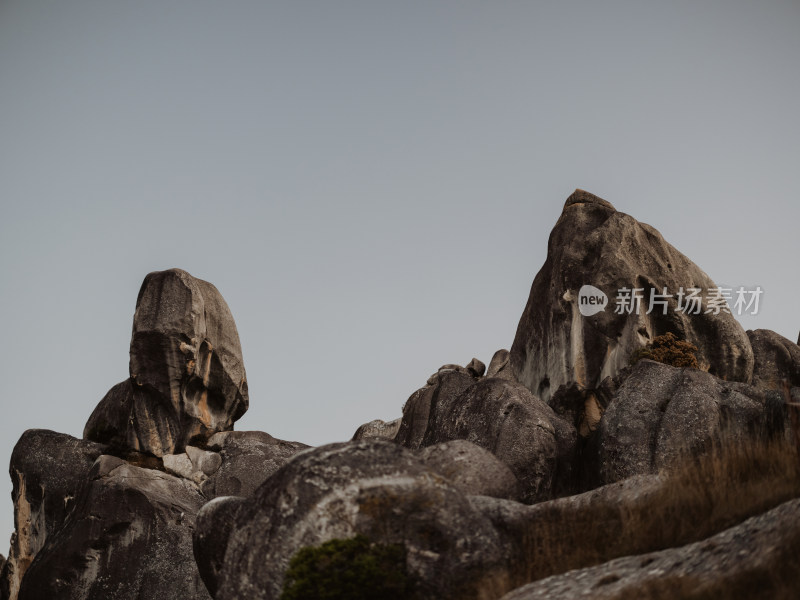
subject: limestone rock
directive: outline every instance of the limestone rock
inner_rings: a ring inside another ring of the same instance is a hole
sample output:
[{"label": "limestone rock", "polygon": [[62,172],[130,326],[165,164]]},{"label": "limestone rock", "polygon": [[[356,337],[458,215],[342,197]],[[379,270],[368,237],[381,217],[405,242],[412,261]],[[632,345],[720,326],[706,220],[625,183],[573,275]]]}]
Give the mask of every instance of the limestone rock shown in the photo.
[{"label": "limestone rock", "polygon": [[197,516],[193,546],[195,559],[202,578],[208,590],[212,596],[216,596],[217,590],[217,581],[220,577],[224,564],[224,559],[228,542],[235,526],[238,509],[246,504],[245,498],[237,496],[223,496],[209,502],[203,506]]},{"label": "limestone rock", "polygon": [[185,452],[181,454],[171,455],[164,455],[162,458],[165,470],[169,473],[176,476],[192,480],[195,472],[195,469],[190,458]]},{"label": "limestone rock", "polygon": [[474,377],[482,377],[486,370],[486,366],[483,362],[476,358],[472,358],[470,362],[466,367],[467,371]]},{"label": "limestone rock", "polygon": [[691,368],[678,368],[648,360],[642,360],[637,363],[608,406],[598,428],[599,468],[602,482],[608,483],[639,474],[654,472],[673,463],[684,453],[698,453],[709,448],[723,430],[731,435],[780,434],[784,426],[781,394],[757,389],[745,384],[723,381],[707,373]]},{"label": "limestone rock", "polygon": [[425,466],[447,478],[455,488],[467,495],[481,495],[515,500],[518,499],[520,486],[514,473],[503,463],[489,451],[468,441],[459,439],[426,447],[419,451],[419,457]]},{"label": "limestone rock", "polygon": [[208,448],[220,456],[220,466],[202,483],[201,490],[208,499],[223,496],[250,496],[268,478],[287,462],[296,453],[309,447],[302,443],[279,440],[264,432],[256,431],[232,431],[215,434],[209,441]]},{"label": "limestone rock", "polygon": [[205,500],[194,485],[180,478],[158,471],[134,466],[117,457],[102,455],[95,462],[70,516],[55,536],[49,537],[28,570],[20,588],[19,600],[50,598],[90,600],[157,598],[165,600],[194,600],[210,598],[197,570],[191,546],[195,515]]},{"label": "limestone rock", "polygon": [[[696,345],[710,372],[726,380],[748,382],[753,371],[753,355],[746,334],[732,315],[721,311],[717,315],[706,299],[717,286],[703,271],[672,246],[654,228],[616,210],[609,202],[577,189],[566,202],[563,211],[550,236],[546,261],[536,276],[510,352],[510,364],[517,379],[546,402],[560,386],[575,383],[586,389],[592,389],[627,365],[632,352],[644,346],[656,336],[669,332]],[[616,298],[622,288],[631,289],[641,288],[644,300],[640,311],[617,312]],[[700,288],[703,299],[699,314],[686,314],[677,310],[677,296],[681,289],[688,293],[689,288]],[[579,292],[586,285],[597,289],[586,297],[606,295],[607,303],[602,309],[602,302],[593,306],[594,314],[583,316],[579,306]],[[646,314],[651,292],[661,294],[664,288],[673,296],[667,299],[666,315],[661,305],[655,305],[651,314]]]},{"label": "limestone rock", "polygon": [[787,380],[790,386],[800,387],[800,347],[773,331],[760,329],[747,331],[754,354],[754,364],[752,380],[752,385],[768,389],[779,391],[783,390],[782,380]]},{"label": "limestone rock", "polygon": [[[195,539],[204,578],[209,578],[217,600],[277,599],[281,595],[284,573],[291,557],[302,547],[315,546],[334,538],[347,538],[359,534],[382,543],[403,544],[407,552],[407,568],[418,583],[420,597],[450,599],[489,597],[504,573],[505,550],[490,522],[471,506],[465,497],[440,476],[424,466],[411,452],[394,443],[377,439],[322,446],[298,455],[260,487],[252,498],[245,501],[209,505],[201,512]],[[213,537],[220,529],[230,531],[227,541]]]},{"label": "limestone rock", "polygon": [[130,379],[112,388],[95,410],[87,423],[84,434],[87,439],[161,456],[182,451],[187,444],[202,443],[216,432],[232,429],[234,423],[248,408],[247,383],[238,335],[233,318],[224,299],[213,285],[178,269],[149,273],[138,294],[130,351]]},{"label": "limestone rock", "polygon": [[450,405],[463,392],[476,382],[470,374],[454,370],[444,370],[431,377],[432,383],[414,392],[406,402],[403,408],[403,415],[399,429],[394,441],[410,449],[417,449],[421,447],[429,429],[432,425],[431,419],[435,419],[437,414],[436,408],[441,402]]},{"label": "limestone rock", "polygon": [[[528,502],[551,498],[560,453],[568,454],[575,442],[574,429],[556,416],[552,410],[520,384],[497,378],[484,378],[477,381],[459,372],[441,373],[437,385],[416,392],[407,402],[400,430],[395,441],[411,448],[427,447],[438,443],[460,439],[467,440],[489,451],[510,468],[519,482],[522,500]],[[555,424],[558,420],[558,431],[565,444],[560,448]]]},{"label": "limestone rock", "polygon": [[630,598],[653,600],[680,598],[731,598],[766,599],[795,597],[800,579],[795,561],[800,552],[800,499],[795,499],[700,542],[637,556],[625,556],[597,566],[572,571],[540,580],[510,592],[501,600],[513,600],[593,598],[599,600],[620,600]]},{"label": "limestone rock", "polygon": [[504,348],[495,352],[490,362],[490,364],[486,373],[486,377],[496,377],[513,381],[515,381],[509,362],[510,352]]},{"label": "limestone rock", "polygon": [[392,440],[398,433],[402,419],[399,418],[389,422],[385,422],[379,419],[371,421],[360,426],[355,433],[352,439],[354,441],[363,439],[380,438]]},{"label": "limestone rock", "polygon": [[21,583],[31,564],[48,541],[59,531],[76,502],[96,458],[106,450],[103,445],[47,430],[26,430],[17,442],[11,457],[9,472],[13,483],[14,522],[15,527],[8,559],[3,569],[1,597],[15,599]]}]

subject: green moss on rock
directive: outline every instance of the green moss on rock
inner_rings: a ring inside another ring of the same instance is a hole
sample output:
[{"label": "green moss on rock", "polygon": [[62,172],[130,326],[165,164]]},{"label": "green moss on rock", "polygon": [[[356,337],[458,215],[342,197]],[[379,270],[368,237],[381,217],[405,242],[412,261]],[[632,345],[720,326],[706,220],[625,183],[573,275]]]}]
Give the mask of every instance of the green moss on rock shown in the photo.
[{"label": "green moss on rock", "polygon": [[362,535],[347,539],[333,539],[319,546],[302,548],[292,558],[285,576],[285,582],[281,600],[368,600],[379,598],[386,600],[403,600],[412,598],[412,584],[406,570],[406,555],[404,546],[396,544],[375,544]]}]

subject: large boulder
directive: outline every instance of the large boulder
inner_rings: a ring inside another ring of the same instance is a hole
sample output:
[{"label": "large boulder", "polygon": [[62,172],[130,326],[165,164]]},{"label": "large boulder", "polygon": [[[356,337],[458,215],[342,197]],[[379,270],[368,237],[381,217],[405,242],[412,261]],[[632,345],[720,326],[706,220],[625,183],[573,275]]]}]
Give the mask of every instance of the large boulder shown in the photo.
[{"label": "large boulder", "polygon": [[13,485],[14,521],[15,527],[8,559],[3,567],[1,598],[16,598],[21,584],[31,564],[48,541],[64,524],[86,482],[95,459],[106,451],[103,445],[47,430],[26,430],[16,444],[12,453],[9,470]]},{"label": "large boulder", "polygon": [[428,384],[413,393],[403,406],[403,414],[399,428],[394,441],[410,449],[417,449],[425,445],[430,445],[432,433],[438,412],[438,406],[442,404],[450,406],[463,392],[475,383],[476,379],[467,373],[451,369],[441,371],[431,377]]},{"label": "large boulder", "polygon": [[[413,453],[392,442],[369,440],[324,446],[298,454],[245,501],[220,500],[204,507],[199,516],[194,548],[204,576],[218,600],[278,599],[282,592],[285,572],[292,556],[303,547],[315,546],[335,538],[348,538],[360,535],[382,544],[402,544],[406,553],[406,567],[421,597],[464,599],[486,597],[504,577],[506,551],[490,522],[471,506],[467,499],[445,479],[424,466]],[[221,540],[218,531],[230,532]]]},{"label": "large boulder", "polygon": [[699,542],[646,554],[619,558],[606,563],[549,577],[524,586],[505,595],[501,600],[570,600],[574,598],[591,598],[599,600],[619,600],[633,598],[648,600],[670,600],[674,598],[740,598],[755,599],[796,598],[800,578],[796,560],[800,553],[800,499],[795,499]]},{"label": "large boulder", "polygon": [[754,364],[752,380],[752,385],[768,389],[780,391],[784,390],[784,380],[792,387],[800,387],[800,346],[771,330],[759,329],[747,331],[754,355]]},{"label": "large boulder", "polygon": [[478,495],[518,500],[520,484],[510,468],[489,451],[466,440],[458,439],[429,446],[418,451],[418,456],[425,466],[447,478],[458,489],[467,495]]},{"label": "large boulder", "polygon": [[[420,390],[407,402],[397,442],[412,448],[425,447],[444,442],[462,439],[473,443],[489,451],[510,468],[520,483],[521,498],[527,503],[552,497],[554,484],[560,462],[566,469],[576,442],[574,427],[556,416],[552,409],[519,383],[499,378],[483,378],[477,381],[459,372],[442,373],[434,386]],[[404,431],[413,434],[403,438]]]},{"label": "large boulder", "polygon": [[221,458],[221,464],[201,485],[202,492],[208,499],[223,496],[251,496],[257,488],[287,462],[296,453],[307,448],[305,444],[280,440],[264,432],[256,431],[231,431],[217,433],[208,441],[208,449],[217,452]]},{"label": "large boulder", "polygon": [[137,600],[143,598],[158,598],[164,600],[198,600],[210,598],[197,570],[192,551],[192,536],[195,515],[205,501],[196,486],[185,480],[156,470],[137,467],[117,457],[102,454],[94,463],[69,518],[55,534],[50,536],[28,569],[19,589],[19,600],[38,600],[44,598],[57,598],[67,600]]},{"label": "large boulder", "polygon": [[91,415],[83,433],[86,439],[161,456],[181,451],[188,444],[200,445],[215,433],[232,429],[234,423],[248,408],[247,382],[237,330],[228,306],[218,290],[211,284],[178,269],[150,273],[144,280],[137,299],[130,350],[130,378],[111,389]]},{"label": "large boulder", "polygon": [[[666,241],[656,229],[618,211],[609,202],[577,189],[567,200],[562,213],[550,235],[546,261],[534,280],[510,353],[511,368],[517,379],[546,402],[561,385],[576,383],[585,389],[592,389],[627,365],[631,354],[659,335],[669,332],[696,345],[709,372],[727,380],[748,382],[753,371],[753,354],[745,332],[730,313],[713,307],[708,298],[717,287],[708,275]],[[689,293],[690,288],[701,289],[702,302],[697,315],[693,305],[686,311],[678,311],[679,292]],[[639,310],[622,303],[615,306],[619,290],[640,289],[644,300]],[[662,294],[665,287],[669,295],[666,308],[655,303],[653,312],[647,314],[651,293]],[[583,286],[593,286],[585,296],[584,317],[579,297]]]},{"label": "large boulder", "polygon": [[745,384],[725,381],[697,369],[679,368],[648,360],[640,360],[610,402],[597,431],[599,473],[602,483],[609,483],[640,474],[651,473],[675,463],[683,454],[696,454],[710,449],[722,432],[729,436],[769,435],[780,434],[784,431],[783,399],[779,393],[762,390]]}]

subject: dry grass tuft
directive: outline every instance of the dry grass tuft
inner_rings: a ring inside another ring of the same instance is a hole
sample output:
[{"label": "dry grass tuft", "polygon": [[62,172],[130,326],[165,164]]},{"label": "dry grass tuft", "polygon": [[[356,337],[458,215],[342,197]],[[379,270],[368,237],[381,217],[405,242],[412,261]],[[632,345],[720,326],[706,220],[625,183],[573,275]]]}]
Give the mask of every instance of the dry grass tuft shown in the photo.
[{"label": "dry grass tuft", "polygon": [[525,565],[518,565],[514,578],[521,584],[570,570],[599,564],[620,556],[635,555],[686,544],[703,539],[800,495],[799,458],[793,444],[787,440],[739,439],[730,436],[701,457],[687,458],[677,466],[660,474],[660,481],[644,487],[641,493],[626,493],[617,498],[600,494],[577,505],[569,499],[560,499],[536,507],[533,518],[522,526],[521,555],[526,557]]},{"label": "dry grass tuft", "polygon": [[679,368],[688,367],[698,369],[700,368],[696,355],[698,348],[690,342],[678,339],[673,333],[669,332],[654,338],[650,344],[632,353],[630,359],[630,364],[633,365],[641,359],[649,359]]}]

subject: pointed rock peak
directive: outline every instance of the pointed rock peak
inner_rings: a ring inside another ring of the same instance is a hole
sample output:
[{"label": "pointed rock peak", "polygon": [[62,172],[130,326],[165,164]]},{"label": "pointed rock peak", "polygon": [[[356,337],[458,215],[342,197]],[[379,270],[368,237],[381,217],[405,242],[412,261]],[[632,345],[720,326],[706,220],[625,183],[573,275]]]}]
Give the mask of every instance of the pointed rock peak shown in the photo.
[{"label": "pointed rock peak", "polygon": [[564,207],[565,209],[573,205],[584,204],[594,204],[602,206],[612,210],[612,211],[616,211],[615,207],[609,202],[582,189],[576,189],[569,197],[566,201]]}]

